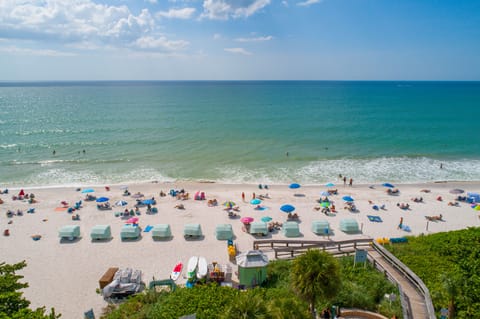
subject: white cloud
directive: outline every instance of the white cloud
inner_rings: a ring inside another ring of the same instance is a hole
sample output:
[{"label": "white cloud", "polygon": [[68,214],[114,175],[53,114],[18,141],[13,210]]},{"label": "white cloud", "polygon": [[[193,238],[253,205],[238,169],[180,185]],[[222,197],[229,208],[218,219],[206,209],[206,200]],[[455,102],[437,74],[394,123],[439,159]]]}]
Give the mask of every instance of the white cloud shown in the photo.
[{"label": "white cloud", "polygon": [[252,55],[252,53],[248,51],[243,48],[224,48],[224,51],[236,54],[247,55]]},{"label": "white cloud", "polygon": [[217,33],[213,35],[213,39],[216,40],[218,40],[222,38],[221,34]]},{"label": "white cloud", "polygon": [[190,8],[186,7],[188,8],[176,9],[171,9],[167,11],[161,11],[156,14],[157,17],[175,18],[178,19],[188,19],[192,17],[196,10],[195,8]]},{"label": "white cloud", "polygon": [[283,6],[288,7],[289,7],[289,5],[287,1],[285,0],[282,1]]},{"label": "white cloud", "polygon": [[154,38],[150,36],[146,36],[140,38],[135,41],[136,46],[142,49],[146,49],[150,50],[155,49],[162,49],[168,51],[175,51],[183,49],[189,45],[188,41],[181,40],[175,41],[169,40],[165,37]]},{"label": "white cloud", "polygon": [[9,46],[5,47],[0,47],[0,52],[3,52],[16,55],[42,56],[58,57],[63,56],[75,56],[76,54],[68,52],[63,52],[54,50],[38,49],[22,48],[14,46]]},{"label": "white cloud", "polygon": [[306,7],[311,5],[314,4],[319,3],[323,0],[305,0],[307,1],[299,2],[296,4],[299,6],[306,6]]},{"label": "white cloud", "polygon": [[159,2],[156,0],[145,0],[145,1],[150,3],[152,4],[156,4]]},{"label": "white cloud", "polygon": [[243,38],[239,38],[235,39],[235,41],[240,42],[260,42],[269,41],[273,39],[275,37],[271,36],[264,36],[262,37]]},{"label": "white cloud", "polygon": [[204,0],[203,5],[204,12],[201,17],[205,18],[222,20],[226,20],[230,17],[237,18],[248,17],[270,4],[271,0],[244,0],[240,1],[236,0]]},{"label": "white cloud", "polygon": [[[158,39],[162,38],[158,31],[155,21],[148,9],[143,9],[137,14],[132,13],[126,5],[109,5],[96,3],[92,0],[0,0],[0,38],[24,40],[30,40],[40,43],[64,43],[68,45],[76,45],[80,48],[82,43],[89,43],[89,47],[97,46],[102,47],[120,47],[133,48],[135,44],[143,42],[137,41],[147,36]],[[174,43],[179,41],[169,41]]]}]

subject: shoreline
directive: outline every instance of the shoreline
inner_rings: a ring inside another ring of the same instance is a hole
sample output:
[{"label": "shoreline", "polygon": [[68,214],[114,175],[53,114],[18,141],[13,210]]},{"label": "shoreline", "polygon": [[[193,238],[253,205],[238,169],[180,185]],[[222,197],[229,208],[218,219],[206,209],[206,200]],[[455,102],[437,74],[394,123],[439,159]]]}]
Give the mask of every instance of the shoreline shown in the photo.
[{"label": "shoreline", "polygon": [[[63,200],[72,205],[86,196],[75,187],[22,188],[28,193],[34,192],[37,203],[29,205],[26,201],[12,200],[20,188],[9,188],[9,194],[0,194],[4,203],[0,205],[0,220],[1,230],[9,228],[11,235],[0,237],[0,248],[4,262],[13,263],[26,260],[28,265],[21,273],[30,287],[24,290],[25,297],[32,302],[32,307],[53,307],[66,318],[83,318],[83,312],[93,308],[97,317],[106,304],[102,297],[95,292],[100,278],[109,267],[141,269],[146,284],[154,277],[158,279],[168,278],[173,267],[180,261],[185,265],[192,255],[205,256],[209,262],[215,261],[230,265],[235,274],[236,266],[229,261],[226,242],[215,239],[215,227],[219,224],[231,224],[234,232],[234,241],[240,253],[252,249],[252,241],[259,238],[244,232],[239,218],[229,218],[222,203],[232,200],[239,206],[240,217],[250,216],[259,221],[261,217],[270,216],[275,221],[282,223],[287,222],[287,215],[279,209],[287,203],[296,207],[301,237],[288,239],[321,240],[340,240],[367,237],[371,238],[396,237],[434,233],[480,226],[479,212],[474,210],[466,202],[460,202],[458,207],[447,205],[458,196],[449,193],[450,189],[461,188],[468,192],[480,192],[480,181],[430,182],[411,184],[394,184],[401,192],[396,196],[388,195],[385,187],[378,184],[355,184],[351,187],[340,184],[332,187],[338,189],[338,194],[329,197],[335,204],[338,212],[328,216],[316,210],[321,193],[328,188],[324,185],[303,185],[298,189],[290,189],[286,184],[268,184],[268,189],[259,189],[257,184],[230,184],[183,181],[170,182],[122,183],[109,185],[110,191],[105,190],[105,185],[93,186],[95,195],[109,197],[111,205],[120,200],[126,200],[130,210],[136,201],[131,196],[122,196],[121,186],[127,186],[131,194],[142,192],[146,198],[156,197],[158,214],[146,214],[146,208],[140,208],[139,225],[144,229],[149,225],[164,223],[171,225],[173,237],[166,241],[153,241],[150,233],[141,232],[141,239],[134,241],[120,241],[120,230],[125,221],[115,216],[115,212],[123,211],[126,207],[114,207],[109,211],[97,211],[96,202],[83,202],[79,221],[73,221],[70,213],[57,209]],[[58,229],[66,225],[80,225],[81,239],[70,243],[61,243],[58,237]],[[112,240],[104,242],[91,242],[90,231],[94,225],[111,225]],[[186,223],[200,223],[204,237],[200,240],[184,240],[183,228]],[[327,220],[332,231],[330,236],[316,235],[310,230],[314,220]],[[355,219],[362,232],[348,235],[340,230],[340,222],[344,219]],[[171,196],[159,197],[159,192],[182,188],[191,195],[189,200],[181,201]],[[249,202],[254,193],[258,195],[270,195],[261,203],[265,210],[257,210]],[[350,212],[346,209],[342,196],[353,196],[359,212]],[[269,234],[262,238],[287,239],[281,230]],[[6,217],[5,212],[10,209],[14,211],[24,210],[23,216]],[[194,200],[193,196],[198,190],[206,193],[206,201]],[[436,222],[428,221],[425,216],[434,216],[443,215],[443,220]],[[207,201],[216,198],[220,205],[209,208]],[[411,209],[403,210],[397,207],[397,203],[408,203]],[[410,232],[398,228],[399,220],[410,228]],[[383,222],[373,222],[368,219],[372,215],[380,217]],[[32,234],[38,234],[43,237],[37,242],[31,239]],[[186,281],[184,272],[176,283],[182,284]],[[385,205],[385,210],[373,210],[374,205]],[[173,208],[180,203],[185,205],[185,210]],[[411,200],[416,197],[422,197],[423,201],[418,203]],[[31,207],[35,208],[35,214],[25,213]],[[247,199],[242,201],[242,191]],[[429,188],[429,193],[420,192]]]}]

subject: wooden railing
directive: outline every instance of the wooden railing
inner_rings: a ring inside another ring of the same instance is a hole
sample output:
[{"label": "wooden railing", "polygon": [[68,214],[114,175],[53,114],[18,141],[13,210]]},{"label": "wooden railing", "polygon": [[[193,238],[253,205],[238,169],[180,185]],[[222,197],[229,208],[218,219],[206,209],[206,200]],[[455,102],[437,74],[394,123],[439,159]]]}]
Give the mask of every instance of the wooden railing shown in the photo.
[{"label": "wooden railing", "polygon": [[434,308],[428,288],[426,286],[420,278],[396,257],[388,251],[382,246],[375,242],[373,242],[372,247],[391,265],[398,271],[422,294],[428,314],[428,319],[435,319],[436,317]]},{"label": "wooden railing", "polygon": [[[264,248],[273,250],[276,259],[285,258],[290,259],[295,257],[304,253],[309,249],[320,249],[336,256],[353,254],[358,249],[375,249],[382,257],[408,280],[416,289],[423,296],[428,314],[428,319],[435,319],[436,317],[429,291],[421,279],[404,264],[383,247],[370,238],[359,239],[340,241],[319,241],[285,240],[255,240],[252,248],[256,250]],[[412,312],[409,299],[403,292],[399,284],[387,270],[381,268],[369,254],[372,264],[386,275],[388,279],[398,285],[405,319],[412,318]]]}]

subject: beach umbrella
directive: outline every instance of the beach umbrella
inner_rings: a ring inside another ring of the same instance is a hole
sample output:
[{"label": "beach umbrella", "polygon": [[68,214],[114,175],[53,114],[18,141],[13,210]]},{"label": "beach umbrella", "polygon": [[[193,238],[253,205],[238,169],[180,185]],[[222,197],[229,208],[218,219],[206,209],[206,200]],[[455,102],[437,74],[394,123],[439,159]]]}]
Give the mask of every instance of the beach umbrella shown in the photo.
[{"label": "beach umbrella", "polygon": [[117,206],[126,206],[128,203],[126,201],[122,200],[118,201],[114,204]]},{"label": "beach umbrella", "polygon": [[293,212],[295,209],[295,207],[289,204],[286,204],[282,206],[281,205],[280,210],[284,212],[289,213]]},{"label": "beach umbrella", "polygon": [[249,202],[253,205],[257,205],[261,204],[261,200],[256,198],[254,199],[253,199]]},{"label": "beach umbrella", "polygon": [[330,202],[323,202],[319,205],[322,207],[329,207],[330,206]]},{"label": "beach umbrella", "polygon": [[289,185],[289,188],[292,189],[297,189],[301,187],[301,185],[297,183],[293,183]]},{"label": "beach umbrella", "polygon": [[330,193],[327,191],[323,191],[322,193],[321,191],[321,196],[330,196]]},{"label": "beach umbrella", "polygon": [[137,223],[139,219],[136,217],[131,217],[133,218],[129,218],[126,222],[128,224],[135,224]]},{"label": "beach umbrella", "polygon": [[232,207],[236,205],[236,203],[232,201],[227,201],[222,204],[227,207]]},{"label": "beach umbrella", "polygon": [[90,193],[94,192],[94,189],[90,188],[86,188],[88,189],[84,189],[80,192],[83,193]]},{"label": "beach umbrella", "polygon": [[383,183],[382,186],[390,188],[394,188],[395,186],[390,183]]},{"label": "beach umbrella", "polygon": [[100,203],[102,202],[106,202],[109,201],[109,198],[105,197],[101,197],[99,198],[95,201]]},{"label": "beach umbrella", "polygon": [[139,198],[144,197],[144,195],[139,193],[137,193],[130,196],[133,198]]},{"label": "beach umbrella", "polygon": [[480,211],[480,205],[476,205],[474,208],[475,209],[473,210]]},{"label": "beach umbrella", "polygon": [[272,219],[273,218],[269,216],[265,216],[261,218],[261,221],[264,222],[270,222]]},{"label": "beach umbrella", "polygon": [[243,223],[246,224],[248,224],[254,221],[254,218],[250,217],[243,217],[239,220]]},{"label": "beach umbrella", "polygon": [[464,193],[464,190],[460,189],[451,189],[449,192],[452,194],[460,194]]},{"label": "beach umbrella", "polygon": [[350,196],[343,196],[342,199],[347,202],[352,202],[355,200]]},{"label": "beach umbrella", "polygon": [[155,202],[155,200],[151,199],[145,199],[147,200],[143,200],[142,203],[145,205],[153,205]]},{"label": "beach umbrella", "polygon": [[334,184],[330,182],[330,183],[325,184],[326,187],[333,187],[336,185]]}]

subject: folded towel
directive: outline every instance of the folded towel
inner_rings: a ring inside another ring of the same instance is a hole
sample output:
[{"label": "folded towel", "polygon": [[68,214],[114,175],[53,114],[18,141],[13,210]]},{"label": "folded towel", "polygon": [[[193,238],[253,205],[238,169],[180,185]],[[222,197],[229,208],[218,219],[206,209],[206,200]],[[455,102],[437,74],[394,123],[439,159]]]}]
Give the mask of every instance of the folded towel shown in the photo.
[{"label": "folded towel", "polygon": [[150,232],[151,230],[152,228],[153,230],[153,226],[149,225],[147,225],[144,230],[144,232]]}]

